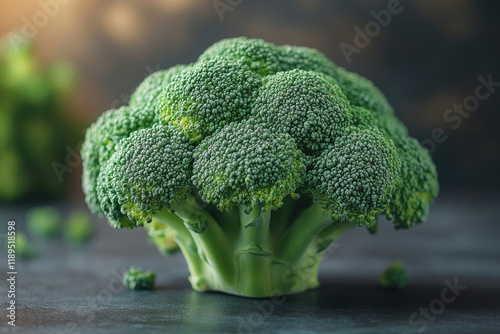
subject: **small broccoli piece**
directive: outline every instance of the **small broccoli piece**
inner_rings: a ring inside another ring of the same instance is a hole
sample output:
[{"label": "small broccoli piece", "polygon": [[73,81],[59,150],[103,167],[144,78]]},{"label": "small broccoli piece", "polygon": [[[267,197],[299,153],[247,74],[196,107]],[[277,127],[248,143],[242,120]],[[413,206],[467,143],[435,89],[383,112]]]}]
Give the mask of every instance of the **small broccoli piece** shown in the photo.
[{"label": "small broccoli piece", "polygon": [[379,279],[379,284],[384,287],[388,288],[397,289],[404,289],[409,281],[409,276],[407,272],[403,262],[399,261],[395,261],[392,265],[387,268]]},{"label": "small broccoli piece", "polygon": [[128,271],[124,273],[122,283],[123,281],[124,286],[132,290],[149,290],[153,289],[154,284],[156,275],[152,271],[143,272],[141,268],[136,268],[135,266],[131,266]]},{"label": "small broccoli piece", "polygon": [[34,237],[46,239],[53,238],[59,236],[62,231],[62,226],[61,215],[59,211],[55,207],[51,206],[46,206],[44,207],[38,207],[30,209],[27,213],[26,216],[27,229],[30,235]]},{"label": "small broccoli piece", "polygon": [[318,50],[290,45],[278,46],[261,40],[242,37],[223,40],[208,48],[195,63],[160,71],[149,76],[137,89],[128,106],[106,112],[89,129],[82,149],[83,167],[83,189],[91,212],[104,215],[114,228],[145,227],[152,243],[165,255],[180,250],[187,261],[192,288],[201,291],[213,290],[249,297],[266,297],[300,292],[318,286],[318,272],[323,254],[346,231],[361,225],[374,235],[378,229],[378,216],[384,215],[393,220],[395,228],[409,228],[425,219],[430,205],[438,193],[437,173],[431,158],[395,116],[387,100],[371,81],[337,66]]},{"label": "small broccoli piece", "polygon": [[82,211],[76,210],[71,212],[66,222],[64,233],[66,240],[67,240],[76,245],[84,243],[88,241],[92,237],[95,232],[95,228],[94,223],[91,217],[86,213]]},{"label": "small broccoli piece", "polygon": [[24,233],[18,232],[17,234],[16,232],[15,249],[15,253],[17,258],[18,257],[21,259],[30,259],[36,257],[37,253],[36,249],[35,248],[28,239],[26,235]]}]

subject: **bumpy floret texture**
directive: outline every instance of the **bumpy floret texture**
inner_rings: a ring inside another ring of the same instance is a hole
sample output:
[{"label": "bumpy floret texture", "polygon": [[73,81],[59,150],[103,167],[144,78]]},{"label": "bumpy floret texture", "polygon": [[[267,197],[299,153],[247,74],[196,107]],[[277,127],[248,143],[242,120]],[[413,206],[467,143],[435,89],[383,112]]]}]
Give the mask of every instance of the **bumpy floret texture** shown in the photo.
[{"label": "bumpy floret texture", "polygon": [[350,108],[349,102],[343,94],[339,86],[330,84],[322,75],[312,71],[292,70],[284,72],[280,72],[267,78],[260,89],[252,111],[252,116],[264,124],[273,128],[279,132],[290,134],[300,148],[306,150],[315,150],[326,147],[351,121],[349,116]]},{"label": "bumpy floret texture", "polygon": [[314,160],[314,165],[309,172],[310,180],[310,188],[314,198],[337,219],[356,222],[362,225],[370,226],[375,223],[375,215],[382,212],[389,202],[399,178],[400,161],[393,143],[385,138],[379,131],[362,129],[351,127],[343,134],[337,137],[333,145]]},{"label": "bumpy floret texture", "polygon": [[126,214],[128,219],[138,225],[151,222],[151,215],[161,210],[170,203],[185,199],[191,188],[189,181],[191,175],[192,153],[192,147],[188,139],[174,128],[156,123],[153,127],[134,132],[131,136],[120,142],[120,147],[106,164],[99,177],[97,186],[100,202],[104,204],[103,209],[107,215],[113,217],[117,225],[121,224],[124,218],[120,214]]},{"label": "bumpy floret texture", "polygon": [[170,83],[175,76],[191,65],[177,65],[168,69],[157,71],[151,74],[139,85],[130,98],[130,106],[142,107],[144,109],[154,110],[159,95],[162,91],[162,88]]},{"label": "bumpy floret texture", "polygon": [[430,205],[438,191],[436,170],[429,155],[398,121],[385,97],[371,81],[337,66],[316,49],[286,45],[280,46],[260,40],[241,37],[223,40],[208,48],[195,63],[157,72],[148,77],[133,95],[129,106],[106,112],[88,129],[82,153],[84,163],[83,188],[91,211],[106,215],[113,226],[130,228],[150,221],[155,213],[185,199],[189,194],[200,195],[201,200],[226,210],[235,205],[273,210],[281,206],[285,197],[309,196],[334,218],[351,221],[374,228],[376,215],[384,214],[393,219],[396,227],[406,228],[425,220]]},{"label": "bumpy floret texture", "polygon": [[286,133],[274,133],[262,127],[246,123],[230,124],[216,134],[205,139],[195,151],[193,183],[199,190],[205,201],[212,203],[223,210],[228,209],[235,205],[244,205],[250,210],[257,204],[268,210],[280,207],[285,196],[293,194],[295,190],[302,182],[305,172],[304,157],[302,151],[298,150],[292,138]]},{"label": "bumpy floret texture", "polygon": [[201,60],[172,79],[171,83],[165,87],[164,94],[161,98],[159,107],[161,120],[167,124],[171,124],[179,128],[194,139],[198,139],[205,135],[216,132],[232,121],[242,120],[249,114],[253,99],[260,82],[255,75],[244,67],[239,66],[233,62],[224,58],[215,58],[206,60]]},{"label": "bumpy floret texture", "polygon": [[102,114],[94,124],[87,130],[85,140],[82,146],[81,152],[83,164],[82,186],[85,194],[87,203],[92,211],[96,213],[102,213],[101,204],[97,195],[97,180],[100,174],[101,169],[110,158],[115,151],[116,146],[122,138],[126,138],[132,133],[137,130],[149,127],[153,124],[154,113],[147,109],[124,106],[118,109],[112,109]]}]

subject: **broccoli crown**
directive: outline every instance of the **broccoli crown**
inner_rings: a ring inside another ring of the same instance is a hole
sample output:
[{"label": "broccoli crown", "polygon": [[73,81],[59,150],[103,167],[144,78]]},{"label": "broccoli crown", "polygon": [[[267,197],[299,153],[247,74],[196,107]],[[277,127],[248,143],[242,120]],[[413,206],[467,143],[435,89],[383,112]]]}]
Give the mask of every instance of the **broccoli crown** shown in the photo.
[{"label": "broccoli crown", "polygon": [[247,214],[257,207],[263,211],[275,210],[282,206],[285,197],[309,197],[334,219],[354,222],[374,229],[375,217],[382,213],[393,219],[396,227],[407,228],[425,220],[429,206],[438,192],[437,173],[428,152],[409,136],[405,127],[398,121],[385,97],[372,82],[336,65],[315,49],[287,45],[279,46],[260,40],[241,37],[222,40],[206,50],[195,63],[153,73],[136,89],[129,106],[106,112],[88,129],[82,150],[83,164],[83,187],[88,205],[93,212],[106,215],[113,226],[130,228],[150,222],[155,214],[164,209],[175,211],[176,204],[199,194],[204,202],[213,204],[221,210],[229,210],[234,206],[241,206]]}]

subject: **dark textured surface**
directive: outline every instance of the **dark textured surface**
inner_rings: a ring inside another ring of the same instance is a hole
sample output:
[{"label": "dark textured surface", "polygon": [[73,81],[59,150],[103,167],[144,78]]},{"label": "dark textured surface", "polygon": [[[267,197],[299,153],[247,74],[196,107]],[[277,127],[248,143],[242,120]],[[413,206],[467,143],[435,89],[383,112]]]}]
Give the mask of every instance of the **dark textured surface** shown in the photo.
[{"label": "dark textured surface", "polygon": [[[351,231],[341,238],[322,266],[320,278],[322,286],[315,290],[279,299],[248,299],[216,293],[199,293],[190,289],[187,268],[181,255],[163,259],[147,241],[144,231],[113,230],[100,220],[98,234],[88,245],[79,249],[68,247],[62,240],[51,244],[38,243],[40,254],[38,259],[18,264],[17,328],[6,325],[5,311],[2,311],[1,333],[250,333],[500,333],[500,246],[498,240],[500,229],[498,198],[484,197],[468,198],[443,196],[432,208],[429,221],[409,231],[395,231],[388,222],[382,222],[380,233],[374,237],[362,229]],[[132,264],[157,272],[157,288],[153,291],[127,291],[120,285],[121,273]],[[391,262],[398,259],[405,261],[411,277],[409,286],[404,291],[389,291],[377,286],[377,278]],[[441,311],[435,299],[440,299],[446,280],[453,281],[468,287]],[[8,218],[16,218],[22,230],[24,210],[3,207],[1,211],[2,227]],[[438,312],[427,320],[418,314],[411,322],[410,315],[432,304]],[[1,261],[1,290],[2,310],[6,307],[5,260]],[[1,258],[5,259],[5,251],[2,245]]]}]

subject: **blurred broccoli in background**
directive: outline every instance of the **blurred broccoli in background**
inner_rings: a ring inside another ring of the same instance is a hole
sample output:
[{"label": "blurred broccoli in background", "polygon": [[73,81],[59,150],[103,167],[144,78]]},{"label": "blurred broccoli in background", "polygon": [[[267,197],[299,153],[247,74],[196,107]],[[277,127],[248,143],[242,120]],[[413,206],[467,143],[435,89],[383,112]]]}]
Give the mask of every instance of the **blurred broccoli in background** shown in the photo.
[{"label": "blurred broccoli in background", "polygon": [[155,279],[155,275],[152,271],[143,272],[141,268],[136,268],[135,266],[131,266],[128,271],[124,273],[123,278],[123,284],[127,287],[132,290],[148,290],[152,289],[154,284]]},{"label": "blurred broccoli in background", "polygon": [[399,261],[395,261],[391,266],[390,265],[382,275],[379,280],[379,284],[384,287],[388,288],[397,289],[401,289],[405,288],[409,280],[409,276],[407,272],[403,262]]},{"label": "blurred broccoli in background", "polygon": [[34,237],[45,239],[53,238],[59,236],[62,230],[61,221],[61,216],[59,212],[55,207],[51,206],[47,206],[45,207],[36,207],[29,210],[26,215],[26,219],[27,229],[30,235]]},{"label": "blurred broccoli in background", "polygon": [[89,240],[93,235],[95,231],[95,227],[91,217],[83,211],[77,210],[71,212],[66,222],[64,233],[66,240],[75,245],[81,244]]},{"label": "blurred broccoli in background", "polygon": [[57,63],[46,66],[39,63],[36,58],[31,45],[21,45],[13,48],[4,41],[0,41],[0,181],[0,202],[7,203],[29,198],[52,197],[58,196],[65,187],[52,168],[53,161],[65,161],[66,154],[65,147],[76,143],[75,131],[71,131],[71,125],[64,113],[66,102],[75,85],[75,73],[73,67],[65,63]]},{"label": "blurred broccoli in background", "polygon": [[27,237],[24,233],[18,232],[16,236],[15,246],[16,256],[22,259],[30,259],[36,256],[37,253],[34,247],[30,242]]}]

